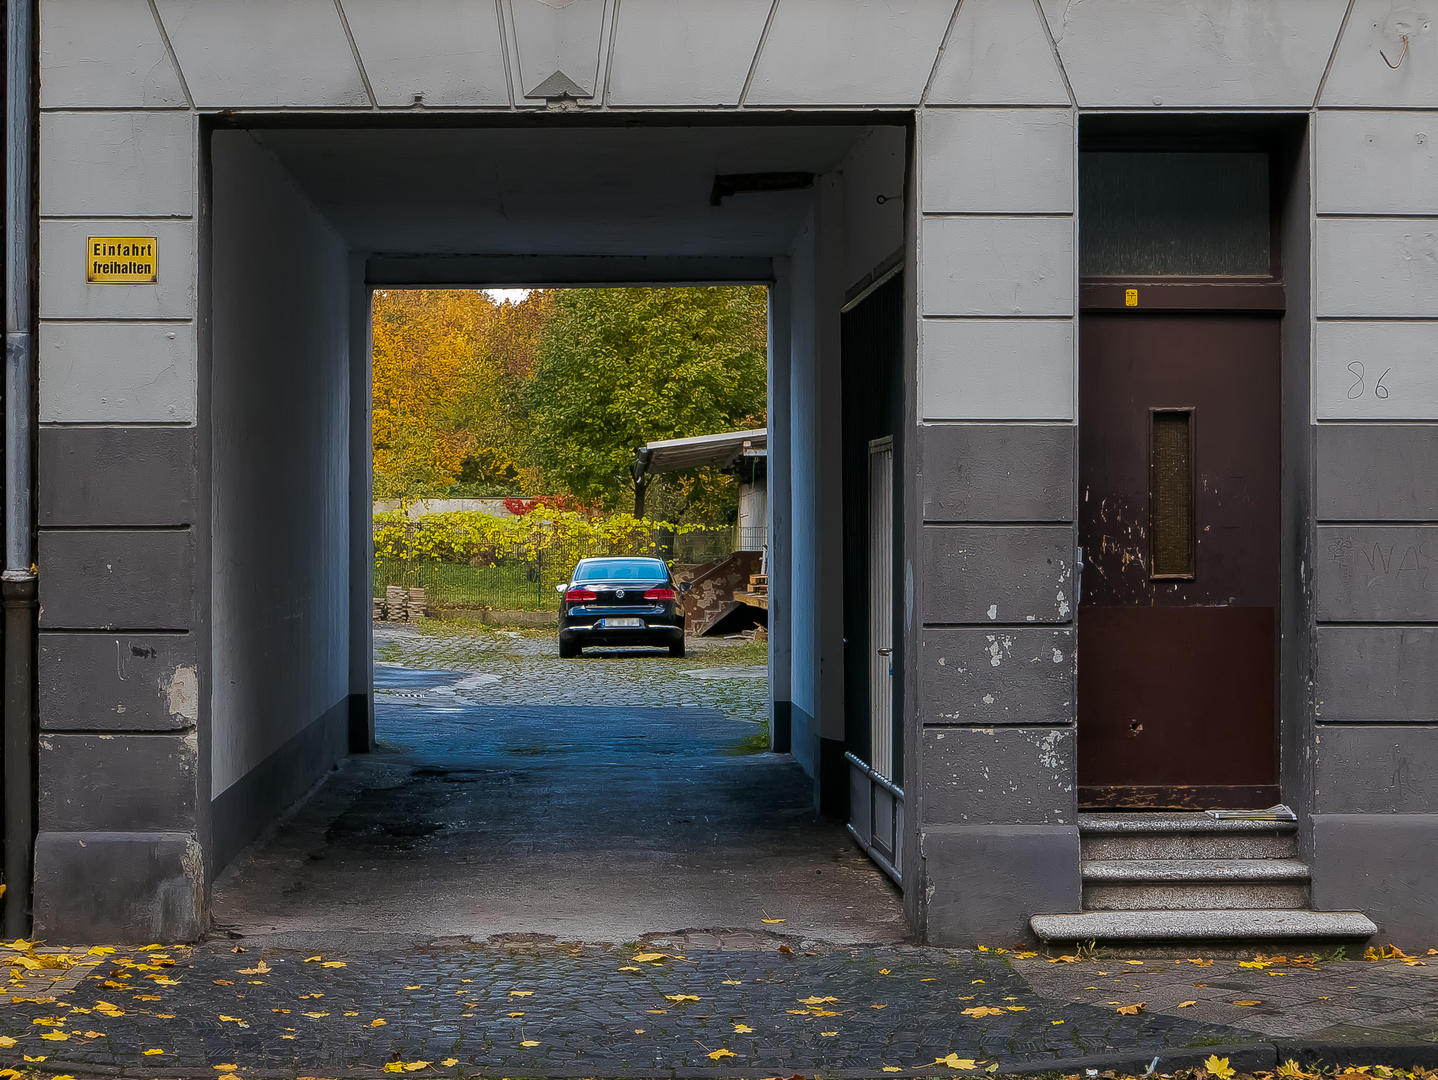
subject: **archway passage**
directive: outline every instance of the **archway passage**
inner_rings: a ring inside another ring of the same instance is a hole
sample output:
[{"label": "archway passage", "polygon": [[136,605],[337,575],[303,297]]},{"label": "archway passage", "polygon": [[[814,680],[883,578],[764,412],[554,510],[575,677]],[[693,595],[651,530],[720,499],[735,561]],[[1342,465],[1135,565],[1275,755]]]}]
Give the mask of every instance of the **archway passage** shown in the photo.
[{"label": "archway passage", "polygon": [[[432,936],[538,933],[608,942],[692,927],[806,935],[834,941],[894,941],[906,936],[899,891],[852,842],[832,793],[846,790],[843,686],[821,672],[842,667],[842,587],[822,569],[839,566],[841,492],[822,467],[839,443],[837,327],[845,280],[858,280],[903,249],[901,208],[876,196],[904,189],[904,128],[854,125],[717,127],[667,121],[657,127],[212,131],[214,319],[210,405],[214,418],[213,812],[216,923],[243,933],[385,932]],[[656,678],[628,673],[621,656],[561,668],[550,635],[481,636],[442,656],[411,631],[371,640],[368,378],[370,297],[376,288],[554,285],[774,283],[770,344],[771,594],[776,611],[769,656],[733,664],[720,645],[698,650]],[[740,715],[724,689],[757,676],[760,717]],[[756,718],[772,724],[775,745],[755,746]],[[248,847],[298,804],[267,841]]]}]

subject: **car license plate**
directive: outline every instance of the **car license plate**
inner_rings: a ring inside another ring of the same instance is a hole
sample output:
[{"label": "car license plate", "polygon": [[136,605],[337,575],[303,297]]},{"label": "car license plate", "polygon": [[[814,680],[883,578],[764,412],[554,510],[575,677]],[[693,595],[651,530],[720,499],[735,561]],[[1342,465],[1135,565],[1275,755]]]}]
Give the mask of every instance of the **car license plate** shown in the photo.
[{"label": "car license plate", "polygon": [[605,628],[641,628],[645,625],[643,620],[639,618],[606,618],[601,620],[601,625]]}]

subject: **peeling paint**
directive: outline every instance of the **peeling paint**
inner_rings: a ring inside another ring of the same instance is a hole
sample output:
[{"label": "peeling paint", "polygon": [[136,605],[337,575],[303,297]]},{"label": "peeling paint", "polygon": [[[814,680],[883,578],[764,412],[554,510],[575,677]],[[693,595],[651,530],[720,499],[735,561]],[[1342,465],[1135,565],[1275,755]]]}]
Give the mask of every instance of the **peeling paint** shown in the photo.
[{"label": "peeling paint", "polygon": [[182,666],[175,669],[164,688],[169,712],[172,717],[181,718],[193,723],[198,721],[199,701],[199,688],[196,668],[192,666]]},{"label": "peeling paint", "polygon": [[997,604],[991,604],[987,613],[989,618],[996,621],[998,610]]}]

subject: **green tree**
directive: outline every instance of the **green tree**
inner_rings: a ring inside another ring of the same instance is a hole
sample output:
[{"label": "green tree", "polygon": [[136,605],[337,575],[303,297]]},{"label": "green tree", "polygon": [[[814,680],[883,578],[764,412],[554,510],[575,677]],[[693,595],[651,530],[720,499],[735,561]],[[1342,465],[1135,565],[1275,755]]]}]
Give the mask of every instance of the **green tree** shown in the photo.
[{"label": "green tree", "polygon": [[630,496],[641,513],[647,480],[636,486],[631,473],[636,448],[648,442],[764,426],[766,419],[766,290],[762,287],[568,290],[554,294],[554,315],[540,339],[537,359],[527,389],[530,460],[541,469],[546,485],[611,506],[623,506]]}]

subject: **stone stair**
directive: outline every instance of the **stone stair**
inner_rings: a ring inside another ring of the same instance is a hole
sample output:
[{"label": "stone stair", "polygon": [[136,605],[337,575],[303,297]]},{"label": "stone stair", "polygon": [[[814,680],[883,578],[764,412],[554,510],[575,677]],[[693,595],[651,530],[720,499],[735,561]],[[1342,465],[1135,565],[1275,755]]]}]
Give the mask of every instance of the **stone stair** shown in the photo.
[{"label": "stone stair", "polygon": [[1083,910],[1079,913],[1033,916],[1032,930],[1043,940],[1116,941],[1365,938],[1377,932],[1373,923],[1358,912],[1321,912],[1310,910],[1310,869],[1300,860],[1296,822],[1216,820],[1203,813],[1096,813],[1079,815]]}]

